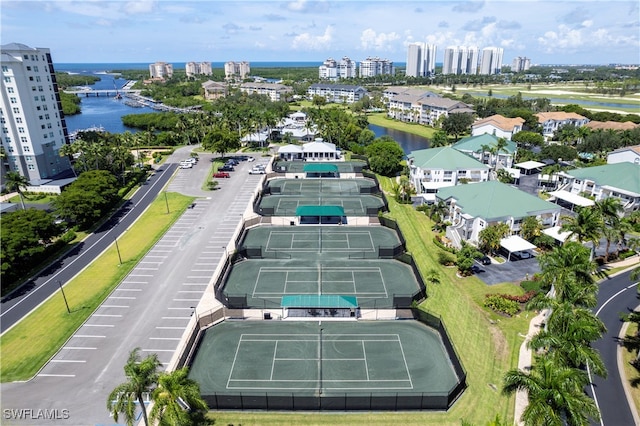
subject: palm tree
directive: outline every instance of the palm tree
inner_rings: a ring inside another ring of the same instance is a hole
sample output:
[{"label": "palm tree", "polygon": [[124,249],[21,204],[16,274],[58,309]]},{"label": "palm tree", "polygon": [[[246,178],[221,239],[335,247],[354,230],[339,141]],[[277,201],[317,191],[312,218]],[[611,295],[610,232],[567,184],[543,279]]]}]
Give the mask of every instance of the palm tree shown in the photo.
[{"label": "palm tree", "polygon": [[136,401],[139,405],[143,416],[145,426],[149,424],[143,394],[150,393],[158,378],[158,369],[161,364],[158,359],[156,354],[150,355],[141,361],[139,354],[140,348],[135,348],[129,355],[127,362],[124,367],[125,374],[127,381],[120,384],[109,394],[107,401],[107,408],[113,416],[117,423],[119,413],[123,413],[128,426],[133,426],[135,419]]},{"label": "palm tree", "polygon": [[5,178],[5,185],[6,189],[10,192],[17,192],[19,196],[21,204],[23,210],[25,210],[25,206],[23,193],[22,189],[28,186],[30,183],[29,179],[22,175],[16,171],[11,171],[6,173]]},{"label": "palm tree", "polygon": [[568,425],[587,425],[590,419],[599,420],[600,416],[598,409],[593,400],[584,393],[583,389],[589,382],[586,372],[575,368],[559,365],[549,358],[536,358],[535,364],[528,373],[515,369],[509,371],[505,374],[502,392],[508,396],[520,390],[527,392],[529,403],[523,412],[521,420],[527,425],[561,426]]},{"label": "palm tree", "polygon": [[599,245],[600,234],[603,224],[602,216],[598,209],[586,208],[579,208],[575,216],[564,216],[561,231],[570,231],[565,243],[575,236],[580,243],[588,242],[592,242],[591,253],[591,259],[593,259],[595,252],[595,248]]},{"label": "palm tree", "polygon": [[569,301],[555,306],[547,321],[546,329],[535,335],[528,343],[528,347],[535,350],[547,349],[550,357],[561,365],[566,365],[576,368],[581,368],[588,365],[594,373],[602,377],[606,377],[607,370],[597,350],[591,348],[591,343],[601,338],[606,329],[603,323],[590,309],[574,307]]},{"label": "palm tree", "polygon": [[186,367],[175,371],[161,374],[158,380],[158,386],[153,392],[152,396],[154,403],[150,416],[152,421],[158,421],[162,425],[166,424],[173,425],[187,425],[194,424],[191,415],[204,412],[208,409],[206,402],[202,399],[198,383],[193,380],[188,378],[188,369]]}]

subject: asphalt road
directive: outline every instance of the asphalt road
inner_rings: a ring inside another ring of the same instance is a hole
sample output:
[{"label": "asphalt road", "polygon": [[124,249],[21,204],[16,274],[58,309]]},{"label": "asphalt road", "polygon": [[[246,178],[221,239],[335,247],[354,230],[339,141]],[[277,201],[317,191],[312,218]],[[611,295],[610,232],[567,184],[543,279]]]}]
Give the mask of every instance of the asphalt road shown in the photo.
[{"label": "asphalt road", "polygon": [[111,219],[62,258],[48,267],[25,285],[3,298],[0,304],[0,334],[5,332],[31,311],[59,289],[60,284],[64,285],[118,238],[140,215],[156,197],[159,192],[166,184],[177,167],[177,164],[167,164],[158,169],[136,193],[132,198],[125,203]]},{"label": "asphalt road", "polygon": [[[107,410],[107,396],[114,387],[125,380],[123,368],[130,351],[138,346],[142,358],[152,353],[157,355],[161,363],[166,366],[175,352],[195,307],[202,297],[215,297],[204,292],[247,208],[251,206],[252,196],[263,176],[247,174],[252,163],[242,163],[229,179],[221,179],[219,189],[205,192],[200,189],[210,167],[209,156],[200,154],[201,160],[193,169],[178,169],[166,190],[199,197],[193,204],[154,246],[124,280],[63,346],[35,377],[24,383],[3,383],[0,388],[2,399],[1,424],[6,425],[116,425]],[[181,149],[169,159],[175,164],[186,156],[186,150]],[[47,410],[49,417],[36,417],[38,410]],[[266,161],[260,158],[256,163]]]},{"label": "asphalt road", "polygon": [[604,379],[593,375],[593,387],[588,388],[588,392],[596,401],[601,412],[602,422],[594,425],[617,426],[631,426],[635,424],[630,407],[625,396],[621,378],[619,374],[617,358],[617,351],[619,347],[618,335],[623,324],[620,318],[619,313],[627,313],[635,309],[640,303],[637,297],[636,287],[638,283],[630,281],[630,271],[604,281],[600,285],[596,310],[597,315],[604,323],[607,328],[607,333],[593,345],[600,353],[608,372],[608,377]]}]

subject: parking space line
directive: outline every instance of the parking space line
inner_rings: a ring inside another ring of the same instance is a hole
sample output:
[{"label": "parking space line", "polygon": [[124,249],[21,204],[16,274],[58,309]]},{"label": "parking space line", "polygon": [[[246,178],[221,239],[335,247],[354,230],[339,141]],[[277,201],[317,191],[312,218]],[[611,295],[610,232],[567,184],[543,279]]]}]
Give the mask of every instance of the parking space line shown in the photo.
[{"label": "parking space line", "polygon": [[130,273],[129,276],[144,277],[154,277],[154,275],[148,274],[140,274]]},{"label": "parking space line", "polygon": [[188,320],[192,317],[188,316],[190,317],[160,317],[163,319],[181,319],[179,320],[186,319]]},{"label": "parking space line", "polygon": [[179,341],[182,339],[180,338],[174,338],[156,337],[151,337],[148,339],[153,340],[166,340],[175,341]]},{"label": "parking space line", "polygon": [[78,347],[64,346],[63,349],[76,350],[97,350],[97,348],[95,347]]},{"label": "parking space line", "polygon": [[186,327],[181,327],[163,326],[157,326],[154,328],[159,329],[177,330],[184,330],[185,328]]},{"label": "parking space line", "polygon": [[122,317],[122,315],[118,314],[94,314],[91,316],[100,317]]},{"label": "parking space line", "polygon": [[49,374],[42,373],[38,374],[38,377],[67,377],[72,378],[77,377],[73,374]]},{"label": "parking space line", "polygon": [[184,283],[181,285],[188,286],[208,286],[208,283]]},{"label": "parking space line", "polygon": [[86,338],[106,338],[106,336],[104,335],[74,335],[71,337]]},{"label": "parking space line", "polygon": [[138,267],[135,269],[142,270],[157,270],[160,269],[156,267],[156,268],[140,267]]},{"label": "parking space line", "polygon": [[175,349],[141,349],[141,351],[148,352],[175,352]]},{"label": "parking space line", "polygon": [[111,328],[115,327],[115,325],[107,324],[83,324],[84,327],[111,327]]},{"label": "parking space line", "polygon": [[136,298],[137,297],[129,296],[110,296],[109,299],[120,299],[135,300]]},{"label": "parking space line", "polygon": [[202,293],[202,291],[200,290],[179,290],[178,293]]},{"label": "parking space line", "polygon": [[167,309],[172,310],[192,310],[195,308],[189,307],[170,307]]},{"label": "parking space line", "polygon": [[125,305],[102,305],[99,307],[110,308],[128,308],[131,306]]},{"label": "parking space line", "polygon": [[139,292],[143,290],[139,288],[130,288],[132,289],[126,288],[117,288],[116,291],[137,291]]},{"label": "parking space line", "polygon": [[178,301],[178,302],[182,301],[191,302],[197,302],[201,300],[199,299],[173,299],[173,301]]},{"label": "parking space line", "polygon": [[62,363],[86,363],[86,360],[67,360],[57,359],[53,359],[49,361],[51,362]]}]

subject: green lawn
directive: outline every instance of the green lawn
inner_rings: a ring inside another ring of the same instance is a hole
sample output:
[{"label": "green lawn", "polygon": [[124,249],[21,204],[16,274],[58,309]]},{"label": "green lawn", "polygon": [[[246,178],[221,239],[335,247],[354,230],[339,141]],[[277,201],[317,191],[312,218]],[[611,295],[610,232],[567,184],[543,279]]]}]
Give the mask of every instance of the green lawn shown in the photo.
[{"label": "green lawn", "polygon": [[[631,382],[640,378],[640,373],[629,363],[635,359],[636,354],[628,351],[622,347],[622,364],[624,368],[624,372],[626,376],[626,380],[631,390],[631,394],[637,411],[640,407],[640,386],[633,386]],[[637,330],[637,326],[633,323],[631,323],[627,330],[626,336],[633,336]]]},{"label": "green lawn", "polygon": [[387,117],[385,112],[368,114],[366,115],[370,124],[377,125],[383,127],[406,132],[427,138],[432,138],[437,129],[414,123],[407,123],[392,119]]},{"label": "green lawn", "polygon": [[169,204],[170,214],[166,214],[166,205],[164,197],[157,198],[149,208],[125,234],[117,240],[123,264],[120,266],[115,244],[110,247],[81,273],[65,285],[64,291],[70,306],[71,314],[68,314],[60,291],[55,294],[13,328],[0,337],[0,381],[5,382],[29,379],[55,354],[64,343],[134,267],[192,202],[193,198],[170,192],[166,197]]},{"label": "green lawn", "polygon": [[[499,415],[508,424],[513,420],[514,398],[501,396],[500,392],[503,373],[517,365],[520,346],[524,339],[518,334],[527,332],[529,321],[535,314],[524,312],[513,318],[503,317],[481,306],[486,293],[503,292],[522,294],[522,288],[510,283],[488,286],[475,277],[456,278],[456,268],[442,268],[437,261],[437,248],[432,241],[431,221],[424,215],[408,205],[400,205],[389,198],[390,214],[399,224],[407,241],[407,248],[414,257],[423,276],[428,269],[435,268],[441,273],[441,284],[428,286],[428,299],[419,306],[441,316],[455,345],[467,372],[468,389],[448,412],[358,413],[283,413],[213,412],[209,415],[219,424],[266,425],[315,425],[360,424],[385,425],[391,424],[414,425],[434,424],[443,425],[460,425],[463,420],[479,426],[485,424]],[[382,178],[381,183],[385,192],[390,193],[391,180]]]}]

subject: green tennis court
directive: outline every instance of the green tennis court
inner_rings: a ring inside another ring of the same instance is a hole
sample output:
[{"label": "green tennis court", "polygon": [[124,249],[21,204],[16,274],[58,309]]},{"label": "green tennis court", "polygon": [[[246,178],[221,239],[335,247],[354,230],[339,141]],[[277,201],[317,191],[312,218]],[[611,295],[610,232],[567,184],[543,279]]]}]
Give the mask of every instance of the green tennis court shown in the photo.
[{"label": "green tennis court", "polygon": [[459,382],[439,334],[422,323],[410,320],[406,321],[347,322],[227,321],[206,330],[191,366],[189,376],[199,383],[203,396],[238,392],[245,393],[294,392],[300,395],[326,395],[365,392],[391,395],[397,392],[427,392],[433,395],[447,395]]},{"label": "green tennis court", "polygon": [[282,296],[296,294],[333,295],[356,296],[360,307],[390,308],[394,306],[394,298],[410,298],[421,290],[410,266],[399,261],[384,259],[337,260],[323,261],[316,259],[296,259],[278,260],[266,259],[254,260],[250,259],[234,264],[223,287],[223,293],[231,305],[245,304],[252,308],[280,308]]},{"label": "green tennis court", "polygon": [[277,195],[264,196],[260,201],[259,210],[264,214],[270,213],[276,216],[296,216],[296,209],[300,206],[339,206],[343,207],[345,214],[349,216],[364,216],[375,213],[376,214],[385,207],[384,201],[381,197],[377,197],[372,195],[354,195],[347,197],[342,197],[338,195],[330,196],[317,196],[303,195],[299,196]]},{"label": "green tennis court", "polygon": [[402,246],[396,231],[382,226],[357,227],[337,226],[299,226],[295,227],[273,226],[260,226],[248,230],[240,246],[245,249],[258,248],[262,257],[282,258],[288,256],[299,258],[317,258],[317,257],[342,259],[347,258],[377,258],[381,248],[393,250]]},{"label": "green tennis court", "polygon": [[348,196],[363,193],[371,193],[378,192],[375,180],[361,178],[355,179],[273,179],[268,181],[268,186],[272,194],[293,195],[310,194],[327,193],[338,194]]}]

